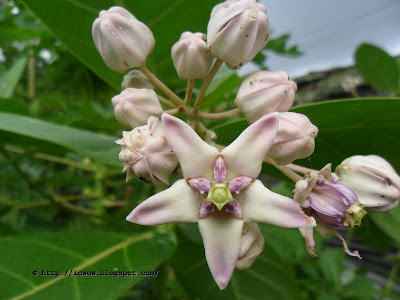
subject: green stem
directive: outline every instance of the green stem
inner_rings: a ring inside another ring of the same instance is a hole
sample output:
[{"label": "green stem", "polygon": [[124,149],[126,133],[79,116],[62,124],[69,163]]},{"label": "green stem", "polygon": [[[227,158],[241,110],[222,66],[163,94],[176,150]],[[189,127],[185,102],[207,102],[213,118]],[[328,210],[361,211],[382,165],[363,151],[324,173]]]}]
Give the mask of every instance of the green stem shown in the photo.
[{"label": "green stem", "polygon": [[219,120],[229,118],[240,114],[242,112],[237,108],[231,110],[219,113],[213,113],[199,112],[199,117],[202,118],[213,120]]},{"label": "green stem", "polygon": [[386,297],[390,298],[391,290],[392,290],[392,286],[396,279],[400,266],[400,262],[399,264],[398,262],[393,265],[389,275],[389,277],[385,286],[385,293]]},{"label": "green stem", "polygon": [[157,87],[164,93],[178,104],[184,104],[184,101],[181,99],[171,90],[164,84],[149,70],[148,70],[146,66],[142,66],[140,69],[150,81],[152,83]]},{"label": "green stem", "polygon": [[194,105],[194,114],[196,115],[203,100],[206,92],[210,84],[223,62],[222,60],[218,59],[217,59],[214,64],[211,70],[207,76],[204,80]]},{"label": "green stem", "polygon": [[273,159],[269,157],[265,157],[264,162],[268,163],[272,165],[279,170],[289,178],[295,182],[296,182],[303,179],[302,177],[287,167],[286,166],[277,164]]},{"label": "green stem", "polygon": [[167,262],[164,262],[160,264],[159,268],[159,272],[157,277],[155,281],[154,290],[154,292],[151,298],[151,299],[158,300],[162,300],[166,299],[166,286],[168,278],[168,266]]}]

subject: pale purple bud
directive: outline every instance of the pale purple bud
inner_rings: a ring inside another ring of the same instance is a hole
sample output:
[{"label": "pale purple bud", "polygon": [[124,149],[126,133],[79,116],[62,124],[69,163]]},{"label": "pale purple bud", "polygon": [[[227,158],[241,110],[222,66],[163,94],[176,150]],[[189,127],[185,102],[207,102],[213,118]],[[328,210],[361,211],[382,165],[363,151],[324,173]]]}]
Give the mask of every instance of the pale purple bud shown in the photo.
[{"label": "pale purple bud", "polygon": [[201,205],[200,208],[199,214],[200,218],[203,218],[215,212],[216,210],[216,209],[215,205],[211,202],[204,200]]},{"label": "pale purple bud", "polygon": [[122,89],[132,88],[139,89],[149,89],[154,90],[154,86],[153,85],[145,75],[139,70],[132,70],[127,74],[125,75],[123,81],[121,85]]},{"label": "pale purple bud", "polygon": [[294,160],[309,157],[314,152],[315,146],[315,139],[318,133],[318,128],[312,124],[308,118],[305,115],[292,112],[284,112],[280,114],[278,133],[268,153],[269,158],[270,157],[279,164],[284,165],[292,163]]},{"label": "pale purple bud", "polygon": [[212,10],[207,30],[207,41],[210,53],[214,56],[224,61],[230,69],[236,69],[241,67],[255,57],[259,51],[265,47],[269,38],[269,24],[266,12],[266,7],[258,3],[254,0],[229,0],[217,5]]},{"label": "pale purple bud", "polygon": [[189,79],[204,78],[208,73],[212,63],[213,58],[208,52],[208,48],[205,39],[205,34],[200,33],[183,32],[179,41],[172,46],[171,53],[172,59],[179,78],[184,79]]},{"label": "pale purple bud", "polygon": [[361,220],[366,213],[362,204],[358,200],[357,196],[349,186],[339,181],[337,175],[330,172],[331,164],[327,164],[320,172],[314,171],[310,172],[306,178],[297,182],[294,197],[295,201],[300,201],[301,205],[309,215],[313,215],[323,222],[328,225],[337,227],[344,226],[353,226],[361,224]]},{"label": "pale purple bud", "polygon": [[123,171],[127,171],[127,181],[135,175],[140,179],[146,182],[152,181],[155,185],[166,184],[168,185],[170,176],[176,167],[178,162],[172,150],[166,141],[163,128],[161,123],[156,117],[150,117],[148,121],[147,125],[135,128],[131,131],[124,131],[122,139],[116,141],[117,144],[121,145],[121,150],[119,158],[123,165]]},{"label": "pale purple bud", "polygon": [[245,223],[243,228],[240,253],[235,268],[241,270],[246,269],[252,266],[257,257],[261,254],[264,248],[265,242],[262,234],[257,224],[255,223]]},{"label": "pale purple bud", "polygon": [[229,188],[232,193],[234,193],[239,194],[241,190],[245,189],[246,188],[250,185],[253,180],[253,179],[247,176],[239,176],[241,177],[237,177],[229,181]]},{"label": "pale purple bud", "polygon": [[217,183],[224,183],[226,178],[227,171],[226,168],[226,164],[224,160],[220,155],[216,160],[214,164],[214,177]]},{"label": "pale purple bud", "polygon": [[292,107],[297,86],[293,81],[289,80],[289,76],[283,71],[274,72],[262,71],[258,71],[245,78],[240,87],[234,104],[244,113],[250,124],[254,122],[263,116],[276,111],[281,112],[287,112]]},{"label": "pale purple bud", "polygon": [[233,217],[241,219],[243,215],[242,209],[238,201],[237,200],[233,200],[225,205],[224,209],[225,213],[231,214]]},{"label": "pale purple bud", "polygon": [[114,107],[114,112],[117,119],[122,125],[133,128],[142,125],[146,124],[150,116],[157,116],[161,115],[163,111],[157,96],[154,90],[148,89],[140,89],[128,88],[123,91],[118,95],[112,98],[112,103]]},{"label": "pale purple bud", "polygon": [[92,31],[93,39],[97,49],[102,57],[104,61],[111,70],[121,73],[125,72],[129,69],[144,66],[147,57],[153,50],[155,43],[152,31],[147,26],[138,20],[130,13],[125,9],[121,7],[112,7],[107,11],[103,10],[93,24]]},{"label": "pale purple bud", "polygon": [[350,186],[358,196],[359,200],[365,207],[369,211],[387,211],[397,206],[400,198],[400,178],[390,163],[381,157],[374,155],[363,156],[359,155],[345,159],[336,169],[337,175],[339,176],[340,180]]},{"label": "pale purple bud", "polygon": [[189,180],[188,181],[189,185],[193,188],[197,190],[202,194],[208,193],[210,189],[210,181],[204,178],[193,178]]}]

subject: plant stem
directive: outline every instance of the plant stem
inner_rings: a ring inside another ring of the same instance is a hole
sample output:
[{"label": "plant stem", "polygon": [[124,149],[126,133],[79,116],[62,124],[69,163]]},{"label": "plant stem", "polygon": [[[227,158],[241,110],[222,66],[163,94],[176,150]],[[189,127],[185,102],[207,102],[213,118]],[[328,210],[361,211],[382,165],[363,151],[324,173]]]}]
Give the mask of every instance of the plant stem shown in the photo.
[{"label": "plant stem", "polygon": [[264,160],[264,162],[268,163],[272,165],[279,170],[289,178],[295,182],[296,182],[303,179],[302,177],[290,169],[286,166],[280,165],[276,163],[273,159],[266,156]]},{"label": "plant stem", "polygon": [[150,81],[152,83],[162,91],[169,97],[178,104],[184,104],[184,101],[181,99],[172,91],[165,85],[149,70],[148,70],[146,66],[141,66],[140,69],[146,76]]},{"label": "plant stem", "polygon": [[177,113],[181,112],[181,107],[177,107],[169,110],[163,111],[166,113],[172,115],[179,114]]},{"label": "plant stem", "polygon": [[155,281],[154,292],[151,298],[151,299],[158,300],[162,300],[166,299],[166,285],[168,278],[168,266],[167,262],[162,262],[159,267],[159,271],[158,276],[157,276]]},{"label": "plant stem", "polygon": [[301,166],[294,164],[290,164],[286,165],[287,167],[296,172],[304,174],[307,174],[312,171],[312,169]]},{"label": "plant stem", "polygon": [[[95,171],[94,168],[84,164],[67,159],[60,157],[40,152],[33,155],[33,158],[45,160],[61,164],[64,164],[73,167],[88,171]],[[6,145],[4,147],[5,150],[17,153],[24,153],[24,150],[20,148],[12,146]]]},{"label": "plant stem", "polygon": [[390,298],[390,297],[392,286],[395,281],[400,267],[400,262],[399,264],[398,262],[393,265],[391,270],[387,281],[384,290],[385,288],[385,293],[386,297]]},{"label": "plant stem", "polygon": [[0,147],[0,151],[4,156],[10,163],[14,169],[21,177],[25,181],[29,188],[35,191],[39,194],[44,198],[49,200],[51,202],[60,207],[65,208],[71,211],[82,213],[90,215],[96,215],[95,212],[89,209],[74,205],[66,201],[61,200],[64,199],[53,193],[49,193],[46,191],[42,190],[41,186],[39,186],[33,182],[25,172],[21,169],[16,161],[12,159],[4,148]]},{"label": "plant stem", "polygon": [[33,49],[30,49],[29,52],[28,69],[28,91],[27,95],[29,99],[33,100],[35,97],[35,58]]},{"label": "plant stem", "polygon": [[192,98],[193,89],[194,85],[194,79],[188,79],[187,87],[186,92],[185,98],[184,103],[185,101],[185,106],[189,106]]},{"label": "plant stem", "polygon": [[198,114],[200,118],[203,118],[213,120],[219,120],[224,119],[235,116],[240,114],[242,112],[237,108],[225,112],[217,113],[213,113],[199,112]]},{"label": "plant stem", "polygon": [[222,60],[218,59],[217,59],[214,64],[211,70],[207,76],[204,80],[194,105],[194,114],[196,115],[203,100],[209,85],[214,77],[221,66],[223,62]]},{"label": "plant stem", "polygon": [[171,108],[175,108],[176,106],[176,105],[172,103],[168,100],[164,98],[161,96],[157,95],[158,98],[160,102],[167,106]]}]

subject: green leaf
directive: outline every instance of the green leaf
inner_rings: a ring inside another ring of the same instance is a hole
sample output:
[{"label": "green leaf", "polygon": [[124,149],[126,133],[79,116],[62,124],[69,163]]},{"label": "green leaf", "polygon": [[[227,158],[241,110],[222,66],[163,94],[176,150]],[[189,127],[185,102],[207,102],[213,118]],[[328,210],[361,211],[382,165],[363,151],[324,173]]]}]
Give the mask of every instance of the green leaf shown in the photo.
[{"label": "green leaf", "polygon": [[400,246],[400,234],[399,236],[400,228],[400,206],[397,206],[397,207],[391,210],[386,212],[372,213],[371,212],[370,217],[377,226],[388,236]]},{"label": "green leaf", "polygon": [[179,234],[179,244],[172,261],[172,265],[178,279],[191,298],[204,299],[264,299],[267,294],[269,300],[278,299],[298,299],[298,291],[293,272],[289,265],[266,243],[263,253],[258,257],[253,266],[248,269],[243,271],[235,270],[230,282],[225,290],[220,291],[217,285],[211,275],[205,259],[203,246],[190,240]]},{"label": "green leaf", "polygon": [[[320,129],[316,141],[316,147],[314,153],[307,159],[295,162],[299,164],[316,169],[322,168],[325,164],[332,162],[334,166],[350,156],[359,154],[363,155],[376,154],[386,158],[400,173],[400,160],[398,160],[398,153],[392,149],[400,149],[400,98],[369,98],[365,99],[358,99],[331,101],[324,102],[301,106],[293,107],[291,111],[304,114]],[[218,136],[218,143],[226,145],[233,141],[249,124],[244,120],[240,120],[218,126],[213,129]]]},{"label": "green leaf", "polygon": [[[2,284],[2,298],[11,299],[114,299],[146,277],[142,276],[130,276],[122,277],[100,276],[100,270],[117,271],[155,271],[163,258],[160,253],[172,253],[176,243],[176,238],[172,233],[154,236],[150,233],[143,233],[139,235],[127,235],[103,232],[85,232],[63,233],[54,233],[9,237],[0,239],[0,251],[3,257],[8,257],[0,262],[0,277]],[[74,276],[75,272],[92,271],[97,272],[96,276]],[[59,272],[59,276],[42,276],[42,270]],[[33,271],[37,270],[38,274],[34,276]]]},{"label": "green leaf", "polygon": [[[150,2],[145,0],[128,1],[96,0],[85,1],[79,0],[54,0],[50,1],[44,0],[23,0],[22,2],[64,43],[71,53],[103,79],[119,91],[122,77],[108,69],[95,48],[92,38],[91,30],[93,21],[97,18],[99,11],[115,5],[120,5],[124,6],[141,21],[150,27],[156,39],[156,46],[147,63],[155,73],[166,79],[173,77],[175,73],[170,56],[171,47],[179,38],[183,31],[205,32],[211,9],[219,1],[198,1],[195,6],[191,0],[176,0],[172,1],[156,0]],[[181,81],[184,86],[186,83]]]},{"label": "green leaf", "polygon": [[236,72],[229,69],[224,65],[223,65],[208,88],[202,107],[208,109],[212,108],[219,104],[223,104],[232,103],[235,99],[238,89],[239,89],[242,78],[238,76]]},{"label": "green leaf", "polygon": [[0,79],[0,98],[9,98],[13,95],[15,88],[21,77],[26,66],[28,59],[28,58],[24,56],[15,61],[10,69],[1,74]]},{"label": "green leaf", "polygon": [[101,134],[98,134],[83,130],[50,123],[32,118],[9,113],[4,113],[0,112],[0,131],[5,131],[48,142],[58,145],[77,152],[104,164],[115,167],[120,167],[120,163],[118,160],[119,147],[115,143],[117,138]]},{"label": "green leaf", "polygon": [[376,89],[384,92],[387,91],[396,92],[400,91],[400,68],[395,58],[392,57],[383,50],[373,45],[367,44],[363,44],[357,48],[355,55],[356,67],[361,74],[364,80]]}]

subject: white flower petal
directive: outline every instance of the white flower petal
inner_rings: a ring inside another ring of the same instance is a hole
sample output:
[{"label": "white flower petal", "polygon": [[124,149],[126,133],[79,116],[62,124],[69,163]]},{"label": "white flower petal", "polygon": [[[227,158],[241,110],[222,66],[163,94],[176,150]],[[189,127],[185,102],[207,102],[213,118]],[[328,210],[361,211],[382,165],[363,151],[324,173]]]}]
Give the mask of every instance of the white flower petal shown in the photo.
[{"label": "white flower petal", "polygon": [[205,218],[199,220],[199,229],[203,239],[205,249],[206,259],[212,275],[221,290],[225,288],[228,284],[233,272],[240,253],[243,223],[243,220],[231,217],[229,215],[222,213],[214,213]]},{"label": "white flower petal", "polygon": [[211,181],[213,180],[213,172],[214,162],[220,153],[215,147],[211,146],[202,140],[192,128],[186,123],[177,118],[164,113],[162,117],[166,139],[177,157],[182,169],[184,177],[188,179],[196,177],[203,177]]},{"label": "white flower petal", "polygon": [[246,222],[255,222],[268,223],[276,226],[292,228],[301,227],[312,227],[316,226],[314,218],[305,215],[297,202],[287,197],[272,192],[263,185],[260,180],[255,180],[249,187],[236,196],[239,201],[243,211],[243,220]]},{"label": "white flower petal", "polygon": [[126,220],[136,224],[147,225],[157,225],[175,222],[197,222],[199,218],[199,212],[200,206],[203,200],[199,192],[196,191],[187,184],[186,180],[178,180],[169,188],[161,192],[154,195],[143,202],[139,205],[127,216]]},{"label": "white flower petal", "polygon": [[227,179],[229,180],[235,177],[244,175],[254,178],[258,176],[261,170],[263,161],[271,146],[277,134],[279,119],[279,113],[273,113],[263,117],[251,125],[241,133],[239,137],[223,150],[221,153],[227,165],[228,174]]}]

